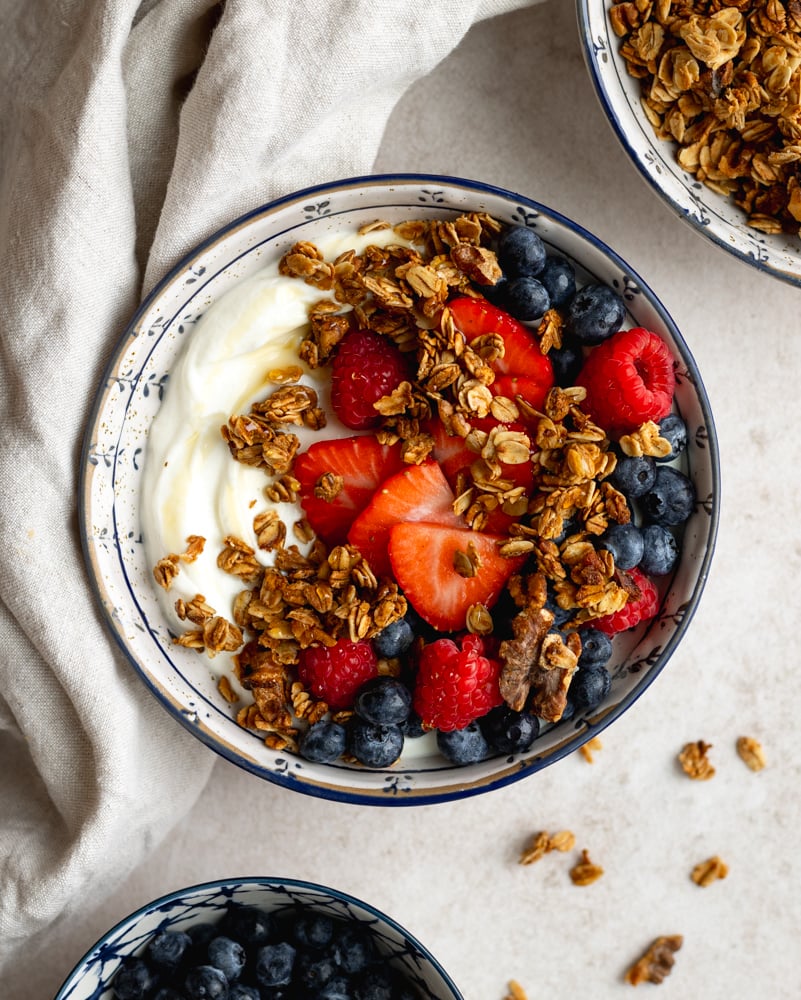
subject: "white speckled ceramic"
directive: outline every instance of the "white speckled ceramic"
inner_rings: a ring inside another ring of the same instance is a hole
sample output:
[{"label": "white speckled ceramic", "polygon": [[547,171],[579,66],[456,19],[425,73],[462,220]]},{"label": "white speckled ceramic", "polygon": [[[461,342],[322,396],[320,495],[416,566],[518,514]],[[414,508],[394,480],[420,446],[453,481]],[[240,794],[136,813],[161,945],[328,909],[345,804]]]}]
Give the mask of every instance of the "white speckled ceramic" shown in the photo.
[{"label": "white speckled ceramic", "polygon": [[680,168],[675,157],[675,144],[658,139],[641,106],[639,81],[631,77],[619,52],[620,41],[612,30],[608,16],[610,0],[577,0],[577,12],[585,59],[598,96],[612,128],[636,167],[653,188],[678,215],[716,245],[760,270],[792,284],[801,285],[801,237],[784,234],[768,235],[746,226],[744,213],[729,199],[713,191]]},{"label": "white speckled ceramic", "polygon": [[111,1000],[113,978],[122,960],[128,956],[140,954],[155,932],[167,929],[185,931],[195,925],[219,921],[230,903],[253,906],[275,915],[302,908],[309,908],[337,919],[353,920],[368,926],[374,934],[377,946],[389,964],[403,973],[417,989],[422,1000],[462,1000],[462,995],[443,968],[425,947],[396,922],[370,905],[335,889],[298,880],[267,877],[241,879],[206,883],[175,891],[146,905],[120,922],[92,947],[71,972],[54,1000]]},{"label": "white speckled ceramic", "polygon": [[[195,250],[154,290],[126,330],[105,375],[87,431],[82,460],[81,522],[88,567],[113,635],[148,688],[169,711],[165,727],[177,720],[213,750],[255,774],[292,789],[350,802],[393,805],[425,804],[484,792],[527,776],[578,748],[625,712],[658,675],[685,634],[705,585],[717,530],[719,487],[718,454],[713,422],[704,387],[687,344],[658,298],[628,264],[586,230],[528,197],[467,180],[433,176],[402,175],[350,179],[293,194],[233,222]],[[467,210],[485,211],[505,222],[533,226],[549,247],[576,261],[580,282],[603,281],[617,288],[628,305],[631,325],[646,325],[664,337],[678,361],[676,407],[688,424],[690,441],[685,464],[697,490],[697,508],[686,526],[681,562],[671,578],[662,581],[663,603],[656,621],[615,639],[612,693],[596,711],[544,729],[527,754],[501,756],[461,768],[449,766],[437,752],[421,751],[419,742],[388,770],[369,770],[357,764],[315,765],[291,754],[269,750],[260,737],[236,725],[236,708],[224,700],[203,656],[174,644],[160,608],[151,569],[146,560],[139,517],[139,500],[148,429],[167,389],[170,368],[201,314],[219,295],[300,240],[314,241],[329,232],[384,219],[395,222],[414,217],[441,217]],[[648,709],[658,711],[658,692],[653,695]]]}]

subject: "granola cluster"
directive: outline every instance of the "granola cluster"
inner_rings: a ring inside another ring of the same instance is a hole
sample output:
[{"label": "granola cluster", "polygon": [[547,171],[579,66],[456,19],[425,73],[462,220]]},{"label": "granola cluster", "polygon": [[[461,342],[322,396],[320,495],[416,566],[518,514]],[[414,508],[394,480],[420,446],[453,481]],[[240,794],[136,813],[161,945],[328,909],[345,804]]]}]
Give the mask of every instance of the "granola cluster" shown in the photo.
[{"label": "granola cluster", "polygon": [[679,166],[712,189],[731,198],[745,213],[748,225],[763,232],[799,234],[801,220],[801,0],[614,0],[609,12],[612,28],[621,40],[620,52],[630,74],[641,82],[642,106],[658,137],[676,142]]}]

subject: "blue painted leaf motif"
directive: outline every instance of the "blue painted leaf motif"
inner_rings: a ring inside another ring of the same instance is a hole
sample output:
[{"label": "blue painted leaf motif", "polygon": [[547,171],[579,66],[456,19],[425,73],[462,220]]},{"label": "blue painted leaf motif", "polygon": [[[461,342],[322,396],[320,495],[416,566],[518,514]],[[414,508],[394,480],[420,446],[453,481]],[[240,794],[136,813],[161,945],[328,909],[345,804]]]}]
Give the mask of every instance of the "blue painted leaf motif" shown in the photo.
[{"label": "blue painted leaf motif", "polygon": [[185,280],[184,284],[190,285],[194,283],[206,273],[206,267],[201,265],[195,265],[189,268],[189,275]]},{"label": "blue painted leaf motif", "polygon": [[117,453],[116,447],[112,447],[106,450],[101,450],[97,444],[93,444],[90,448],[87,455],[87,459],[90,464],[96,466],[102,464],[107,468],[111,468]]},{"label": "blue painted leaf motif", "polygon": [[444,203],[445,199],[442,190],[425,189],[421,189],[421,194],[417,200],[423,203],[431,202],[435,204],[439,204]]},{"label": "blue painted leaf motif", "polygon": [[663,172],[662,167],[662,159],[657,155],[653,149],[649,147],[642,158],[652,167],[657,174],[661,174]]},{"label": "blue painted leaf motif", "polygon": [[514,213],[512,213],[512,220],[514,223],[524,225],[531,228],[536,228],[538,218],[540,213],[535,210],[526,208],[522,206],[517,206]]},{"label": "blue painted leaf motif", "polygon": [[714,497],[712,493],[708,493],[706,497],[697,501],[696,504],[697,509],[702,511],[709,516],[712,515],[714,508]]},{"label": "blue painted leaf motif", "polygon": [[[399,792],[408,792],[412,790],[411,782],[412,780],[412,775],[391,775],[385,778],[385,783],[382,791],[386,794],[390,794],[395,795]],[[406,781],[410,783],[401,787],[401,781]]]},{"label": "blue painted leaf motif", "polygon": [[330,214],[330,200],[325,200],[320,202],[307,205],[303,207],[304,221],[310,221],[315,219],[324,217]]},{"label": "blue painted leaf motif", "polygon": [[696,386],[696,377],[685,367],[676,366],[674,370],[676,381],[679,385],[686,383],[692,386]]},{"label": "blue painted leaf motif", "polygon": [[648,653],[630,663],[627,669],[627,673],[632,674],[636,674],[640,672],[645,668],[652,668],[658,661],[662,652],[662,645],[657,645],[651,649]]},{"label": "blue painted leaf motif", "polygon": [[162,334],[166,321],[163,316],[158,316],[147,330],[147,336],[151,337],[154,336],[159,336]]},{"label": "blue painted leaf motif", "polygon": [[154,388],[157,392],[159,401],[163,400],[163,391],[168,379],[168,374],[166,373],[157,378],[156,374],[152,372],[143,383],[142,394],[146,399]]},{"label": "blue painted leaf motif", "polygon": [[708,430],[705,425],[701,424],[697,428],[694,435],[694,441],[696,446],[701,450],[706,450],[709,439]]},{"label": "blue painted leaf motif", "polygon": [[600,57],[600,60],[604,63],[608,63],[608,56],[606,40],[602,35],[598,35],[592,44],[593,46],[593,53],[596,58]]}]

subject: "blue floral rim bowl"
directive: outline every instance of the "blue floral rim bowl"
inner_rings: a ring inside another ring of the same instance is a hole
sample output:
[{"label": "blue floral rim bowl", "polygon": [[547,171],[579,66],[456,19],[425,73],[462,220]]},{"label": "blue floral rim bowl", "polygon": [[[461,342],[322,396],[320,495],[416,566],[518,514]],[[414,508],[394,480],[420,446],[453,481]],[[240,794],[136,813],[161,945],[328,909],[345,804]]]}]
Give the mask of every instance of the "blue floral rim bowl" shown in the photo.
[{"label": "blue floral rim bowl", "polygon": [[113,978],[124,959],[142,954],[149,940],[159,931],[188,931],[196,925],[219,922],[230,905],[251,906],[276,917],[310,911],[338,920],[355,921],[369,929],[378,950],[388,966],[398,971],[420,995],[428,1000],[462,1000],[462,994],[436,959],[416,938],[392,919],[369,904],[332,888],[300,880],[271,877],[250,877],[234,880],[214,881],[174,891],[146,905],[121,921],[96,942],[70,973],[54,1000],[113,1000]]},{"label": "blue floral rim bowl", "polygon": [[[143,682],[174,718],[215,752],[258,776],[294,790],[350,803],[390,805],[428,804],[486,792],[526,777],[577,749],[628,710],[662,670],[686,633],[704,588],[717,534],[720,486],[717,440],[706,391],[688,346],[662,303],[638,274],[610,248],[573,221],[525,196],[473,181],[442,176],[400,175],[359,177],[304,190],[269,204],[231,223],[188,255],[147,298],[123,335],[102,382],[84,440],[80,518],[87,566],[110,630]],[[394,224],[410,219],[450,218],[462,212],[485,212],[504,223],[532,226],[550,249],[573,260],[579,283],[600,282],[614,287],[627,303],[629,325],[649,327],[666,341],[676,361],[675,407],[687,424],[690,442],[682,460],[695,487],[697,506],[684,528],[681,558],[670,576],[661,578],[659,614],[650,624],[618,635],[610,668],[613,687],[599,707],[543,729],[527,752],[494,757],[460,767],[450,765],[436,750],[433,733],[407,742],[400,759],[391,767],[372,769],[341,759],[333,764],[315,764],[290,751],[270,749],[261,735],[237,724],[242,702],[232,704],[220,690],[219,677],[208,658],[174,643],[175,627],[168,621],[146,552],[141,515],[149,430],[169,391],[168,376],[198,320],[225,292],[280,258],[297,241],[321,242],[334,233],[351,232],[380,218]]]},{"label": "blue floral rim bowl", "polygon": [[748,226],[744,212],[727,196],[714,190],[683,169],[677,161],[677,144],[657,137],[642,105],[640,81],[631,76],[620,53],[621,39],[614,33],[609,15],[612,0],[577,0],[577,16],[584,56],[597,96],[613,130],[635,167],[651,187],[678,216],[716,246],[762,272],[794,285],[801,285],[801,236],[784,233],[766,233]]}]

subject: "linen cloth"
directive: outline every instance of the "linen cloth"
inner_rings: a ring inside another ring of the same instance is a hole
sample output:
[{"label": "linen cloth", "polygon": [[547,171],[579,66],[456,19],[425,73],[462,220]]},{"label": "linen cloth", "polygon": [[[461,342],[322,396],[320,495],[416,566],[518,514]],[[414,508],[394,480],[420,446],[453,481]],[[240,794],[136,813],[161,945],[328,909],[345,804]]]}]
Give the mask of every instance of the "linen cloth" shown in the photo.
[{"label": "linen cloth", "polygon": [[476,21],[530,4],[516,0],[229,0],[223,5],[207,0],[4,0],[0,16],[0,383],[0,972],[22,945],[61,916],[96,902],[139,864],[197,799],[216,757],[181,728],[148,693],[105,629],[83,562],[76,511],[82,433],[108,357],[143,295],[187,251],[225,222],[277,196],[312,183],[370,172],[389,114],[406,87],[435,67]]}]

